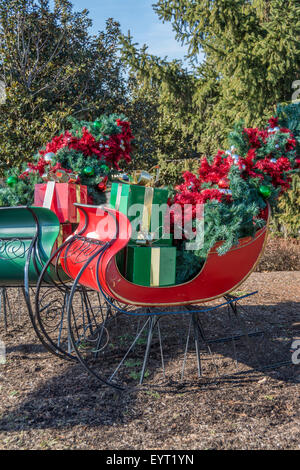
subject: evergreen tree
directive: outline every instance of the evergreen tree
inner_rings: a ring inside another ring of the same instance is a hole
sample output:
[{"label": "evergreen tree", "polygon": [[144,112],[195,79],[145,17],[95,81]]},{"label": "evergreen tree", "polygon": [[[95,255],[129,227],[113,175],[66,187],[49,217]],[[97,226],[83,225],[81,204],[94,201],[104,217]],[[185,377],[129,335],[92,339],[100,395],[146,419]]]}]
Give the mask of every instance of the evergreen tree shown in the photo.
[{"label": "evergreen tree", "polygon": [[[193,158],[198,155],[196,148],[198,137],[189,132],[190,119],[193,112],[192,91],[195,81],[193,76],[186,73],[180,61],[173,61],[170,65],[167,61],[152,56],[147,53],[147,48],[137,51],[131,41],[131,37],[120,38],[124,46],[122,49],[123,59],[127,64],[131,64],[131,60],[136,64],[131,70],[129,83],[131,100],[130,107],[126,110],[126,114],[130,119],[136,139],[137,149],[135,160],[137,165],[142,165],[159,162],[162,168],[168,163],[179,163],[180,173],[184,170],[181,164],[183,159]],[[181,125],[184,121],[185,126]]]},{"label": "evergreen tree", "polygon": [[106,32],[101,32],[96,36],[90,36],[89,29],[92,23],[86,10],[74,12],[70,0],[55,0],[53,9],[48,0],[0,0],[0,81],[5,83],[6,101],[0,105],[0,150],[1,154],[0,175],[7,166],[20,166],[21,162],[31,160],[33,149],[41,147],[66,124],[66,117],[72,115],[84,119],[92,120],[103,113],[121,112],[125,109],[126,93],[122,76],[122,67],[117,52],[118,45],[119,25],[112,20],[107,20]]},{"label": "evergreen tree", "polygon": [[[123,38],[123,58],[140,77],[145,79],[148,87],[159,86],[158,106],[163,120],[169,115],[173,125],[186,139],[190,155],[197,152],[211,154],[220,146],[224,144],[224,138],[236,120],[244,119],[246,126],[260,126],[268,116],[274,113],[276,102],[287,102],[291,99],[293,82],[299,78],[300,62],[300,25],[299,20],[300,6],[298,1],[290,0],[254,0],[250,2],[246,0],[158,0],[154,7],[161,20],[171,22],[177,39],[189,45],[189,57],[194,66],[191,72],[186,71],[178,61],[169,62],[149,55],[144,47],[138,52],[130,37]],[[202,63],[197,64],[196,60],[200,53],[205,57]]]},{"label": "evergreen tree", "polygon": [[[291,187],[287,192],[282,195],[277,206],[274,211],[272,223],[275,230],[280,233],[283,233],[285,237],[299,237],[300,233],[300,176],[299,173],[293,176]],[[296,103],[293,103],[286,106],[279,105],[277,108],[277,113],[280,120],[280,126],[291,129],[295,137],[297,144],[297,155],[300,155],[300,102]]]}]

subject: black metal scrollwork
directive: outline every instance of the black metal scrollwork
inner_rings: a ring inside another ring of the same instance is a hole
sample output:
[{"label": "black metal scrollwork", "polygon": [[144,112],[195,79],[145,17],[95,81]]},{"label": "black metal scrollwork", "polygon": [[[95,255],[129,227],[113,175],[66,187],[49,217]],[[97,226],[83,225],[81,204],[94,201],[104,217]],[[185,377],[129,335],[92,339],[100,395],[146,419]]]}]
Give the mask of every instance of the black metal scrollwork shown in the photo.
[{"label": "black metal scrollwork", "polygon": [[91,239],[77,235],[70,240],[70,242],[66,248],[65,252],[62,256],[66,259],[72,256],[72,262],[75,264],[83,263],[91,258],[99,249],[99,247],[104,246],[105,242],[97,240]]},{"label": "black metal scrollwork", "polygon": [[26,247],[25,241],[21,239],[15,238],[13,239],[0,239],[0,259],[5,260],[10,260],[21,259],[25,258],[25,257],[28,252],[29,246]]}]

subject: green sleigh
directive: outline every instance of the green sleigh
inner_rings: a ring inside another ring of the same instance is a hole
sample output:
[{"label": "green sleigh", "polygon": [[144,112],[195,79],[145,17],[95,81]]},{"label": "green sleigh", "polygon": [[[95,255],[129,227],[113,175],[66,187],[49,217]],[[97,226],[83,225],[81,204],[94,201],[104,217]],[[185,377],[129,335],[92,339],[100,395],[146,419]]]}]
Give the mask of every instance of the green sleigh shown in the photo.
[{"label": "green sleigh", "polygon": [[60,225],[57,217],[53,212],[48,209],[36,207],[20,207],[0,208],[0,285],[5,286],[24,286],[35,285],[39,277],[41,270],[51,255],[54,245],[59,233]]},{"label": "green sleigh", "polygon": [[[17,287],[22,289],[32,325],[40,341],[49,351],[56,354],[56,348],[47,337],[36,317],[31,298],[31,288],[36,285],[44,266],[46,265],[53,252],[55,244],[60,232],[60,223],[55,213],[48,209],[39,207],[20,206],[16,207],[0,207],[0,284],[4,322],[6,326],[6,312],[8,300],[7,287]],[[59,266],[52,264],[48,266],[44,283],[48,289],[55,281],[62,282],[69,280]],[[60,332],[55,344],[60,345]]]}]

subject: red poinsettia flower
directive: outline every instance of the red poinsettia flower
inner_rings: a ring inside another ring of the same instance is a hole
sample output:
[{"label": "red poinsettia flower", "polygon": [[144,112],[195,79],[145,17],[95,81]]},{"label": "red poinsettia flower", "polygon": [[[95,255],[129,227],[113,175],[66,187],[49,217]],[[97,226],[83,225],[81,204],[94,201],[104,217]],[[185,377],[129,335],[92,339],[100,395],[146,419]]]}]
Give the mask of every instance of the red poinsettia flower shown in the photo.
[{"label": "red poinsettia flower", "polygon": [[285,176],[285,172],[287,172],[292,169],[290,161],[287,157],[282,156],[274,162],[269,158],[267,156],[264,160],[260,160],[255,164],[255,168],[261,171],[262,175],[269,175],[272,179],[272,184],[275,188],[280,187],[282,192],[287,190],[290,186],[291,177]]},{"label": "red poinsettia flower", "polygon": [[289,133],[291,133],[290,129],[286,128],[282,128],[284,127],[280,128],[280,132],[285,133],[291,134]]},{"label": "red poinsettia flower", "polygon": [[108,140],[104,141],[105,140],[101,141],[102,146],[103,156],[107,162],[119,169],[119,161],[123,159],[128,163],[131,161],[131,156],[132,148],[131,143],[134,138],[131,131],[130,127],[130,123],[126,121],[122,121],[118,119],[116,122],[122,129],[121,133],[110,136]]},{"label": "red poinsettia flower", "polygon": [[82,137],[74,136],[68,131],[65,131],[65,133],[55,137],[47,144],[45,150],[40,150],[40,154],[44,156],[48,153],[56,153],[61,149],[66,147],[80,152],[86,157],[94,155],[98,157],[100,161],[106,161],[106,163],[119,169],[118,163],[122,158],[127,162],[131,162],[131,156],[132,148],[131,143],[134,138],[132,134],[129,122],[118,119],[117,124],[121,129],[121,133],[112,135],[106,140],[97,141],[91,133],[85,128],[82,129]]},{"label": "red poinsettia flower", "polygon": [[278,127],[278,118],[276,117],[271,117],[268,122],[269,122],[270,128],[275,129],[273,128]]},{"label": "red poinsettia flower", "polygon": [[231,156],[229,156],[223,151],[219,150],[213,161],[211,165],[208,162],[206,157],[202,158],[200,162],[200,166],[198,171],[199,175],[199,179],[201,183],[208,183],[217,184],[223,178],[227,177],[230,169],[234,162]]},{"label": "red poinsettia flower", "polygon": [[293,151],[296,147],[296,140],[291,133],[291,136],[287,141],[285,148],[286,152]]}]

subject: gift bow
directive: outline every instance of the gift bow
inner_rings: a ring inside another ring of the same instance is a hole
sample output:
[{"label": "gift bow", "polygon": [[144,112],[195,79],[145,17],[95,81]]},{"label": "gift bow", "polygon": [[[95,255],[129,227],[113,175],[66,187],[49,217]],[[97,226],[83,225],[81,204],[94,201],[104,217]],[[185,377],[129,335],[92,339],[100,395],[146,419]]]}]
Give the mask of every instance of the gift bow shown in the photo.
[{"label": "gift bow", "polygon": [[161,240],[164,237],[158,237],[157,239],[156,235],[163,226],[159,226],[154,232],[149,232],[151,231],[141,229],[138,233],[136,241],[136,244],[139,245],[147,246],[151,246]]},{"label": "gift bow", "polygon": [[49,182],[70,183],[74,183],[78,180],[78,175],[75,173],[69,173],[62,169],[58,169],[54,171],[50,169],[47,173],[46,171],[42,176],[42,178],[45,182]]},{"label": "gift bow", "polygon": [[[120,178],[120,181],[127,184],[134,184],[142,186],[153,186],[158,182],[159,176],[159,168],[160,167],[156,166],[149,170],[149,172],[144,170],[135,170],[132,175],[128,176],[128,180],[123,177]],[[157,171],[155,178],[150,172],[154,169],[158,170]]]}]

